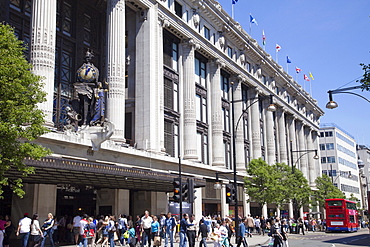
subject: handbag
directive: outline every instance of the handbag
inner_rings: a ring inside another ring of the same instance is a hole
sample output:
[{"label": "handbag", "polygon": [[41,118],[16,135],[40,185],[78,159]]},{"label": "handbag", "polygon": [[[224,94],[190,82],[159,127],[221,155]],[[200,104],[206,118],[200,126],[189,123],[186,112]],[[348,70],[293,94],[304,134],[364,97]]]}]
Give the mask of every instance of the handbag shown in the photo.
[{"label": "handbag", "polygon": [[154,246],[161,246],[161,237],[159,236],[154,236]]},{"label": "handbag", "polygon": [[116,231],[114,231],[114,241],[120,240],[119,239]]}]

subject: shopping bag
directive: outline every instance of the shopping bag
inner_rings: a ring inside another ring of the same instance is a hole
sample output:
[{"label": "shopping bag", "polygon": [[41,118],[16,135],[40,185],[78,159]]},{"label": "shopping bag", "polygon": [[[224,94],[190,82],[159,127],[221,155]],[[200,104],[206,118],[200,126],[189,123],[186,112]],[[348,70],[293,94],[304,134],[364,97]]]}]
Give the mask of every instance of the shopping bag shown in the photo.
[{"label": "shopping bag", "polygon": [[154,236],[154,246],[161,246],[161,237],[159,236]]}]

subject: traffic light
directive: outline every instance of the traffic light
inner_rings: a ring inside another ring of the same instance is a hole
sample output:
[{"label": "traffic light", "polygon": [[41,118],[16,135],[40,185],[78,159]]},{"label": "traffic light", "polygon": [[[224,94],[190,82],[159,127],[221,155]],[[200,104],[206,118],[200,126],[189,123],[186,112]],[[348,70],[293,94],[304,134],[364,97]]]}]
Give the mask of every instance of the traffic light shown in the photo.
[{"label": "traffic light", "polygon": [[189,178],[187,179],[188,187],[188,203],[194,203],[194,201],[196,198],[195,194],[196,190],[194,189],[195,183],[194,185],[194,180],[193,178]]},{"label": "traffic light", "polygon": [[182,196],[182,201],[188,201],[189,197],[189,190],[188,183],[182,183],[182,192],[181,190]]},{"label": "traffic light", "polygon": [[233,202],[233,186],[231,184],[227,184],[226,187],[226,203],[230,204],[231,203]]},{"label": "traffic light", "polygon": [[173,198],[175,202],[180,202],[180,192],[181,194],[180,187],[180,180],[177,178],[175,178],[173,184],[174,188],[173,190],[174,194]]}]

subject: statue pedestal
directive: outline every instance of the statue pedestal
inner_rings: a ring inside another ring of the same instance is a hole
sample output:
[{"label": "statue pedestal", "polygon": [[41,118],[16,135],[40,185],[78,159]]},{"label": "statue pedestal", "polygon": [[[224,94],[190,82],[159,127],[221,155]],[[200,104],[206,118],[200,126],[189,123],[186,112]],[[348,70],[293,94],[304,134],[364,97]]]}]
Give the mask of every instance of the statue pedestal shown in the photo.
[{"label": "statue pedestal", "polygon": [[113,123],[109,122],[104,122],[104,127],[98,126],[87,126],[86,128],[79,131],[84,137],[91,140],[92,148],[93,151],[97,151],[100,149],[101,143],[102,143],[107,140],[112,136],[114,131],[114,127]]}]

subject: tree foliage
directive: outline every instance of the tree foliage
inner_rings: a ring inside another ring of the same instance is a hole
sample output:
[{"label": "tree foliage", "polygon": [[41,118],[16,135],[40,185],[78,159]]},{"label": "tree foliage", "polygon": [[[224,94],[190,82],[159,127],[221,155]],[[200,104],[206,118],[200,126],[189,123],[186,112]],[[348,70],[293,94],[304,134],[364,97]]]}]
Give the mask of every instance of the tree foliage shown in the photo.
[{"label": "tree foliage", "polygon": [[259,204],[261,208],[264,204],[268,203],[272,203],[276,201],[276,196],[279,192],[278,173],[276,169],[265,162],[263,159],[259,158],[260,159],[254,159],[250,162],[248,167],[247,172],[249,176],[244,178],[246,193],[255,201]]},{"label": "tree foliage", "polygon": [[296,169],[293,173],[291,169],[288,165],[279,163],[272,165],[270,165],[260,158],[261,159],[255,159],[251,161],[248,167],[247,172],[249,176],[244,179],[246,191],[247,194],[262,207],[265,203],[275,203],[280,206],[295,199],[297,206],[302,206],[308,203],[310,199],[311,191],[308,181],[304,177],[302,172]]},{"label": "tree foliage", "polygon": [[303,206],[308,204],[310,202],[310,198],[312,194],[312,191],[309,185],[307,180],[304,176],[304,175],[301,170],[295,169],[294,169],[292,174],[290,178],[289,187],[288,191],[290,199],[294,199],[297,206],[299,208]]},{"label": "tree foliage", "polygon": [[363,77],[359,80],[357,81],[361,83],[362,89],[363,90],[369,91],[370,89],[370,64],[366,65],[367,64],[360,64],[361,67],[362,65],[362,69],[364,72]]},{"label": "tree foliage", "polygon": [[[37,104],[45,101],[45,94],[42,90],[41,77],[34,75],[31,71],[31,66],[25,58],[24,53],[25,48],[23,42],[18,40],[14,34],[13,30],[10,26],[0,23],[0,197],[3,192],[3,186],[10,186],[14,193],[21,197],[24,195],[22,177],[34,173],[34,168],[24,165],[24,158],[38,159],[50,153],[48,150],[32,142],[41,135],[46,133],[47,129],[43,126],[44,122],[43,113],[37,108]],[[20,171],[20,177],[7,177],[6,172],[10,169]]]},{"label": "tree foliage", "polygon": [[333,184],[330,178],[330,177],[325,174],[324,173],[321,177],[317,177],[315,181],[317,189],[314,193],[315,201],[317,201],[321,207],[325,207],[325,199],[338,198],[345,198],[344,194],[335,186]]}]

